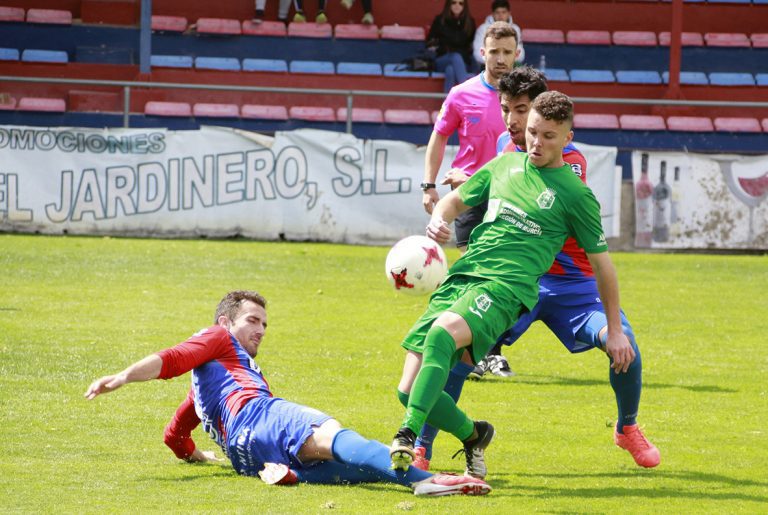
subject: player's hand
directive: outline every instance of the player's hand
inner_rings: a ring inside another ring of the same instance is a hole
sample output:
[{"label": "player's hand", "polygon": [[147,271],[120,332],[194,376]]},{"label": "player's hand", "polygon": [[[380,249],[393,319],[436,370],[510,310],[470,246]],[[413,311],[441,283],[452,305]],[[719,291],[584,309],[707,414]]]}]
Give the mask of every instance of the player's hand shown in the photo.
[{"label": "player's hand", "polygon": [[636,356],[635,352],[628,339],[624,333],[619,333],[612,336],[609,333],[606,343],[606,352],[613,360],[611,366],[614,370],[616,374],[626,372]]},{"label": "player's hand", "polygon": [[446,175],[442,180],[440,184],[445,185],[449,185],[453,190],[468,180],[468,177],[462,169],[452,168]]},{"label": "player's hand", "polygon": [[191,455],[185,460],[190,463],[205,462],[223,462],[223,459],[217,457],[213,451],[200,451],[199,449],[195,448]]},{"label": "player's hand", "polygon": [[445,244],[449,241],[451,234],[451,229],[447,223],[439,217],[433,216],[430,221],[426,229],[426,234],[428,237],[441,244]]},{"label": "player's hand", "polygon": [[124,385],[126,381],[124,375],[120,374],[112,375],[105,376],[94,381],[87,390],[84,395],[86,399],[90,400],[103,393],[111,392]]},{"label": "player's hand", "polygon": [[435,188],[431,188],[423,192],[422,204],[425,210],[428,214],[432,214],[433,209],[436,204],[439,200],[439,196]]}]

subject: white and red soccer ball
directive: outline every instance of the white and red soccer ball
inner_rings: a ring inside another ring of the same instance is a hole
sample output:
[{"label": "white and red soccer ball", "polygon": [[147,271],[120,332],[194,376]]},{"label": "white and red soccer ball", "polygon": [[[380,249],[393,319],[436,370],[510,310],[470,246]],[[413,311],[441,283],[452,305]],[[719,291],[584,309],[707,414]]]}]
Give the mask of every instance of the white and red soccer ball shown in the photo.
[{"label": "white and red soccer ball", "polygon": [[425,236],[413,235],[398,241],[390,250],[385,261],[385,271],[390,284],[398,291],[414,295],[430,294],[440,285],[447,275],[448,265],[445,253],[439,244]]}]

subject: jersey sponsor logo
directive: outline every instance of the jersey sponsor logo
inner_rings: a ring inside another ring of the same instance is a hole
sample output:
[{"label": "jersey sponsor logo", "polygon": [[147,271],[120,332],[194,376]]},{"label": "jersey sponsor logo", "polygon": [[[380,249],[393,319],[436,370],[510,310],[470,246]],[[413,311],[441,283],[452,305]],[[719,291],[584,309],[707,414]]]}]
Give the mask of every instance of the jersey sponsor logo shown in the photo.
[{"label": "jersey sponsor logo", "polygon": [[479,116],[471,116],[471,115],[467,117],[467,121],[471,124],[473,124],[473,125],[478,123],[481,121],[481,117]]},{"label": "jersey sponsor logo", "polygon": [[521,167],[510,167],[508,171],[508,173],[510,176],[516,174],[525,172],[523,171],[525,170]]},{"label": "jersey sponsor logo", "polygon": [[573,172],[579,177],[583,176],[583,171],[580,163],[571,163],[570,165]]},{"label": "jersey sponsor logo", "polygon": [[596,244],[596,246],[607,246],[607,243],[605,235],[602,232]]},{"label": "jersey sponsor logo", "polygon": [[474,299],[474,306],[470,306],[469,309],[471,312],[483,319],[483,313],[487,312],[491,306],[493,302],[491,298],[485,293],[480,295]]},{"label": "jersey sponsor logo", "polygon": [[537,199],[537,203],[541,209],[551,209],[553,205],[555,200],[556,193],[552,188],[548,188],[540,194]]},{"label": "jersey sponsor logo", "polygon": [[507,202],[503,202],[500,207],[498,217],[508,222],[519,229],[529,234],[540,236],[542,231],[540,225],[528,218],[528,214],[523,210]]}]

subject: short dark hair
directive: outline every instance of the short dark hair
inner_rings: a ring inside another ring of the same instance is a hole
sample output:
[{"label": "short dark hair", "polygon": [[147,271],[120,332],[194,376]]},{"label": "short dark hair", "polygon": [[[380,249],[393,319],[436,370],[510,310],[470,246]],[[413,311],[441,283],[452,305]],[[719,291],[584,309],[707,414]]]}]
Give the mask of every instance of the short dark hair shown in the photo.
[{"label": "short dark hair", "polygon": [[534,101],[532,105],[532,109],[539,113],[545,120],[552,120],[561,123],[567,123],[572,126],[574,113],[573,104],[570,98],[566,95],[557,91],[547,91],[538,96]]},{"label": "short dark hair", "polygon": [[499,96],[505,95],[511,98],[515,98],[525,95],[532,101],[542,93],[548,90],[548,87],[545,75],[541,71],[526,65],[515,68],[501,77],[498,86]]},{"label": "short dark hair", "polygon": [[266,308],[266,299],[261,295],[255,291],[241,290],[228,292],[222,299],[218,305],[215,314],[214,323],[217,323],[220,316],[227,316],[230,320],[234,320],[239,313],[244,302],[249,301]]},{"label": "short dark hair", "polygon": [[487,27],[484,34],[483,44],[489,36],[495,39],[501,39],[511,37],[515,39],[516,43],[519,43],[517,33],[509,23],[505,21],[499,21],[493,23]]},{"label": "short dark hair", "polygon": [[499,8],[505,8],[510,11],[510,5],[508,1],[509,0],[493,0],[491,4],[491,10],[492,12]]}]

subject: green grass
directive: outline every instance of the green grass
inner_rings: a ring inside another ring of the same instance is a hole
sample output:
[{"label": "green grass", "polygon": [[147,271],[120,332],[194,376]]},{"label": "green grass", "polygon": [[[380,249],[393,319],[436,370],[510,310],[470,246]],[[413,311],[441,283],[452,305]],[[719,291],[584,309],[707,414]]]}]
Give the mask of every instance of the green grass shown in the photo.
[{"label": "green grass", "polygon": [[[179,241],[0,235],[0,510],[30,512],[125,512],[383,513],[510,512],[577,513],[768,513],[768,352],[768,256],[613,254],[621,282],[623,304],[638,337],[644,362],[644,389],[639,422],[662,453],[662,464],[655,470],[638,469],[627,453],[612,445],[611,425],[616,416],[605,356],[595,351],[571,357],[540,324],[506,353],[518,375],[508,380],[491,379],[467,385],[462,404],[471,416],[491,420],[499,432],[487,455],[493,492],[485,498],[421,499],[394,485],[268,487],[256,479],[237,476],[228,465],[189,465],[178,461],[162,442],[162,430],[187,391],[189,377],[132,385],[88,403],[81,396],[92,379],[118,370],[152,352],[182,341],[197,329],[210,325],[215,304],[228,289],[255,288],[267,296],[270,329],[258,359],[276,395],[326,411],[366,436],[388,442],[404,412],[394,396],[404,356],[399,341],[424,308],[425,299],[395,295],[382,273],[386,248],[314,244],[225,241]],[[436,443],[435,469],[461,472],[463,462],[449,458],[459,445],[445,434]],[[198,428],[194,437],[203,450],[214,450],[214,444]]]}]

